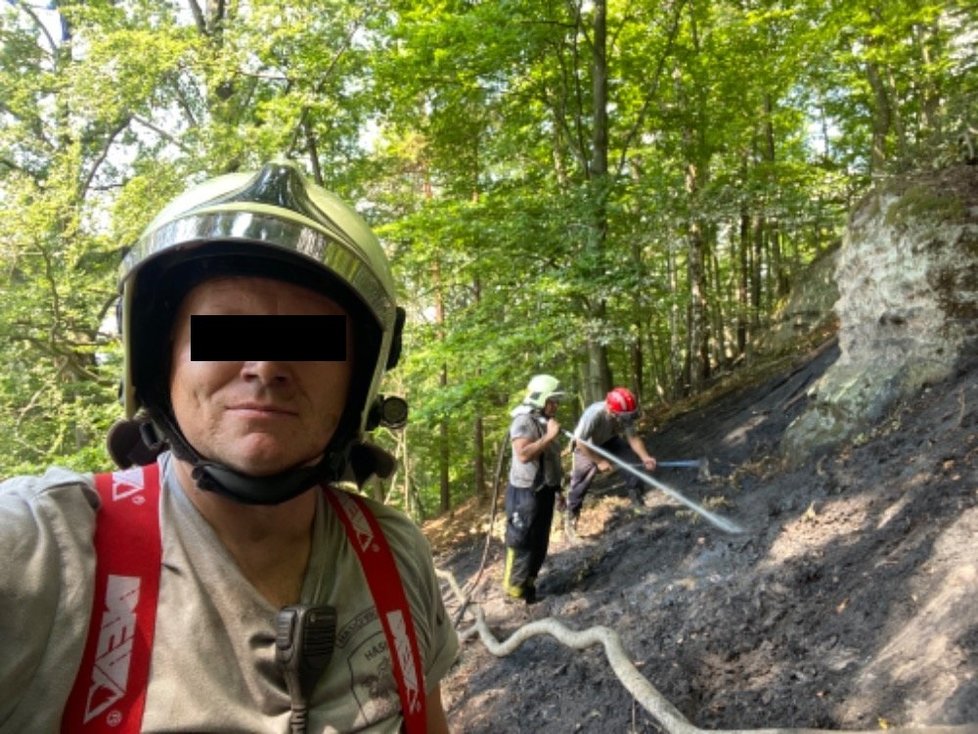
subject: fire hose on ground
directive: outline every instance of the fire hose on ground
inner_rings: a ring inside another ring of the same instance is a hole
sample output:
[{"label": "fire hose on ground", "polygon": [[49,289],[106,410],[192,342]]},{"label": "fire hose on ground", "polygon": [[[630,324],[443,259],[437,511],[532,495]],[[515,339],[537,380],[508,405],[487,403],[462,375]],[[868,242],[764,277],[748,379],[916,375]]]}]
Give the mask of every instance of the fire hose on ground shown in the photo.
[{"label": "fire hose on ground", "polygon": [[[668,734],[871,734],[869,730],[834,730],[807,728],[776,728],[709,730],[695,726],[639,671],[629,658],[620,637],[615,630],[605,626],[595,626],[582,630],[572,630],[555,618],[549,617],[531,622],[520,627],[502,642],[496,639],[486,623],[481,607],[476,605],[474,624],[467,629],[459,631],[460,640],[466,640],[477,635],[491,654],[497,657],[503,657],[513,652],[531,637],[547,634],[571,649],[583,650],[596,644],[602,645],[607,659],[617,678],[640,706],[644,708]],[[974,724],[940,726],[896,727],[888,729],[887,734],[977,734],[978,725]],[[446,580],[459,599],[462,593],[451,573],[437,569],[438,576]]]}]

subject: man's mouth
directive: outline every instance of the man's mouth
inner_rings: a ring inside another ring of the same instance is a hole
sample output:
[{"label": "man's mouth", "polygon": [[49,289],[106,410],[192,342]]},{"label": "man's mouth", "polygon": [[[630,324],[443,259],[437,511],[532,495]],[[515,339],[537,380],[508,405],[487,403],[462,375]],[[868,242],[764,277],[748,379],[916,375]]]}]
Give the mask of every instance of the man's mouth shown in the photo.
[{"label": "man's mouth", "polygon": [[283,406],[274,404],[247,401],[230,405],[227,410],[242,413],[252,413],[262,415],[296,415],[295,411]]}]

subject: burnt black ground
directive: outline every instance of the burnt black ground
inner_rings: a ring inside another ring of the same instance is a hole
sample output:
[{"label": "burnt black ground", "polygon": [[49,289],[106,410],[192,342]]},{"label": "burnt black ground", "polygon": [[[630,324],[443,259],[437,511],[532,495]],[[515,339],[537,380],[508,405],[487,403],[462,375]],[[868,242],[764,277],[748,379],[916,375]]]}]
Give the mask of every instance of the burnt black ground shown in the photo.
[{"label": "burnt black ground", "polygon": [[[838,355],[831,341],[753,384],[725,392],[705,406],[678,416],[644,438],[659,459],[707,458],[711,477],[680,469],[658,471],[655,476],[744,526],[740,536],[721,533],[660,492],[649,491],[644,509],[632,509],[612,478],[597,485],[581,517],[585,544],[568,545],[555,524],[550,555],[540,578],[543,601],[530,607],[502,602],[500,587],[502,548],[497,536],[490,544],[489,564],[473,594],[499,640],[529,620],[553,616],[574,629],[601,624],[615,629],[641,672],[696,725],[708,728],[804,727],[877,729],[883,726],[978,722],[978,477],[978,360],[963,364],[955,376],[900,403],[877,426],[827,454],[788,471],[778,452],[784,429],[807,405],[807,389]],[[533,638],[508,657],[496,659],[476,640],[469,641],[442,689],[449,720],[457,732],[656,732],[660,729],[616,680],[599,647],[574,652],[545,636]],[[486,537],[474,531],[488,508],[457,512],[452,528],[428,528],[440,565],[466,584],[478,569]]]}]

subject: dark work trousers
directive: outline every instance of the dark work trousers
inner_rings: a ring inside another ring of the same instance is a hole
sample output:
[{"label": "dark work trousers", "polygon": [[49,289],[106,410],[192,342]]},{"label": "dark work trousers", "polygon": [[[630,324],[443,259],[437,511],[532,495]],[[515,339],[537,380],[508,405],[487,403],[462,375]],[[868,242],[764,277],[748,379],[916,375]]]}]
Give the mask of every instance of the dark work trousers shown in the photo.
[{"label": "dark work trousers", "polygon": [[547,555],[556,494],[559,487],[546,485],[535,491],[531,488],[519,488],[510,484],[507,488],[505,501],[506,519],[505,541],[507,548],[503,586],[511,596],[524,596],[527,591],[535,588],[535,580]]},{"label": "dark work trousers", "polygon": [[[579,516],[587,492],[597,472],[597,465],[578,448],[575,448],[567,504],[567,512],[575,517]],[[625,464],[638,463],[638,457],[631,448],[627,441],[619,436],[614,436],[599,447],[606,452],[613,455]],[[630,496],[641,497],[641,481],[632,474],[616,467],[619,477],[624,480],[626,488]]]}]

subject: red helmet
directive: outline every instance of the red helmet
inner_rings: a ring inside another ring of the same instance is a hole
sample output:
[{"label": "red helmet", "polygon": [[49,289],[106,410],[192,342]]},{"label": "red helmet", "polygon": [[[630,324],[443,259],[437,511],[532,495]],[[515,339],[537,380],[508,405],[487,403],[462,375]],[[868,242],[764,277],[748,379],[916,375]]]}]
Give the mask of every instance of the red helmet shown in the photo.
[{"label": "red helmet", "polygon": [[606,407],[613,413],[626,415],[635,413],[638,407],[636,399],[633,393],[625,387],[615,387],[606,395]]}]

